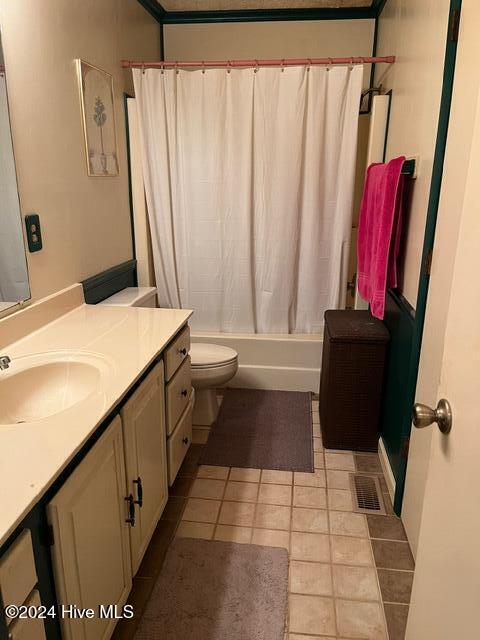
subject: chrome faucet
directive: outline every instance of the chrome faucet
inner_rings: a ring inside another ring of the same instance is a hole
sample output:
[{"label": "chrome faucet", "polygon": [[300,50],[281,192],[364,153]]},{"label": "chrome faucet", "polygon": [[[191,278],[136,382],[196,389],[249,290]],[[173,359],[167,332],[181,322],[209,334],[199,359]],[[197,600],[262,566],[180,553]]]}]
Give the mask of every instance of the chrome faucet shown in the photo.
[{"label": "chrome faucet", "polygon": [[3,370],[8,369],[11,361],[10,357],[5,355],[6,356],[0,356],[0,370]]}]

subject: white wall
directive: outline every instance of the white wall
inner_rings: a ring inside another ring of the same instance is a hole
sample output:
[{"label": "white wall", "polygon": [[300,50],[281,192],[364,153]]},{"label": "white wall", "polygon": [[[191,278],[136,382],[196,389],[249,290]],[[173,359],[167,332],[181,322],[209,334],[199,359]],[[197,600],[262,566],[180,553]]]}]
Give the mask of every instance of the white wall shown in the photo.
[{"label": "white wall", "polygon": [[416,306],[417,292],[426,217],[437,129],[442,84],[445,47],[450,1],[446,0],[388,0],[379,20],[377,55],[392,54],[398,56],[395,65],[379,65],[376,74],[376,84],[381,82],[386,90],[393,90],[392,104],[387,146],[387,160],[402,155],[417,155],[421,158],[415,183],[406,243],[403,286],[403,294],[412,306]]},{"label": "white wall", "polygon": [[[374,20],[370,19],[356,20],[288,21],[164,25],[165,60],[214,60],[260,58],[337,57],[350,56],[372,56],[374,29]],[[364,86],[369,86],[370,66],[366,64]]]},{"label": "white wall", "polygon": [[[0,26],[2,33],[22,215],[31,212],[39,213],[42,225],[44,250],[28,256],[32,298],[37,299],[132,257],[123,95],[124,91],[133,92],[131,72],[120,68],[120,59],[159,59],[159,24],[134,0],[3,0],[0,4]],[[85,153],[74,58],[82,58],[114,75],[116,96],[116,115],[120,173],[118,177],[87,177]]]}]

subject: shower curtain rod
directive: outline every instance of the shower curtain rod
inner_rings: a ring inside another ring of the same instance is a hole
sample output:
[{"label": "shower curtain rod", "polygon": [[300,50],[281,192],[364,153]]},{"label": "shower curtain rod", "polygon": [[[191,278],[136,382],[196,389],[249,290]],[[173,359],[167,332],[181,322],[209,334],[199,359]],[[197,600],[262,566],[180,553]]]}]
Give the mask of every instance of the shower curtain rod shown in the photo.
[{"label": "shower curtain rod", "polygon": [[349,65],[373,63],[380,63],[393,64],[395,61],[395,56],[385,56],[383,57],[358,57],[324,58],[258,59],[212,61],[140,61],[122,60],[121,65],[124,68],[158,68],[163,69],[196,67],[201,68],[213,67],[220,68],[256,67],[270,67],[274,66],[283,67],[289,66],[344,65]]}]

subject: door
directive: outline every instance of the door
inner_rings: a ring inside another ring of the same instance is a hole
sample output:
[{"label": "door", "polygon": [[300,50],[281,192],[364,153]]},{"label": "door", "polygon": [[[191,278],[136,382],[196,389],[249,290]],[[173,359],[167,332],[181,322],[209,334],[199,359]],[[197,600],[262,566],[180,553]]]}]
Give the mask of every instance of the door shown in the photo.
[{"label": "door", "polygon": [[165,413],[163,361],[154,368],[121,411],[124,435],[127,479],[126,492],[133,495],[135,503],[135,523],[130,529],[130,535],[132,574],[136,573],[168,498]]},{"label": "door", "polygon": [[98,614],[92,619],[65,617],[61,620],[63,639],[68,640],[108,640],[117,621],[98,617],[99,604],[120,606],[125,603],[131,587],[131,574],[127,516],[127,504],[125,498],[125,476],[121,421],[117,416],[111,424],[69,477],[48,505],[47,510],[48,519],[53,528],[54,540],[52,551],[55,581],[58,603],[65,605],[74,605],[79,608],[92,608]]},{"label": "door", "polygon": [[[449,298],[444,337],[438,336],[436,340],[444,343],[438,370],[432,367],[427,375],[434,377],[440,374],[436,400],[444,397],[450,401],[453,412],[453,426],[450,435],[443,435],[434,425],[422,430],[430,434],[431,445],[417,553],[416,569],[406,636],[408,640],[448,640],[478,637],[478,609],[480,594],[480,557],[478,550],[480,535],[480,483],[478,478],[480,442],[478,403],[480,384],[480,333],[479,328],[480,302],[475,280],[480,268],[480,103],[478,62],[472,60],[470,81],[476,86],[474,126],[468,131],[472,146],[466,150],[468,161],[463,201],[460,211],[450,210],[450,216],[459,216],[460,221],[453,264],[451,289],[442,292],[444,297]],[[475,42],[480,16],[477,0],[464,0],[462,25],[472,31],[472,52],[479,47]],[[468,114],[471,102],[464,100],[459,116]],[[441,255],[436,251],[432,268],[432,282],[436,277],[435,260],[441,261]],[[421,359],[428,359],[430,354],[424,348]],[[426,332],[435,330],[426,324]],[[421,396],[416,401],[426,401]],[[450,243],[457,238],[450,236]]]}]

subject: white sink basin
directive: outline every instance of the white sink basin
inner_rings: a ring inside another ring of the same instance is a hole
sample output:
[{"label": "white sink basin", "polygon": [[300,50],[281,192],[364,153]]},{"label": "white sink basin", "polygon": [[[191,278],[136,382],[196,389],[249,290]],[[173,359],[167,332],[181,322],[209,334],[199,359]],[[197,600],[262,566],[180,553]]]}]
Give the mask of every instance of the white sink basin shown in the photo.
[{"label": "white sink basin", "polygon": [[12,357],[10,368],[0,373],[0,425],[36,422],[66,410],[79,403],[99,391],[102,375],[107,368],[104,359],[94,354],[43,353],[19,358]]}]

